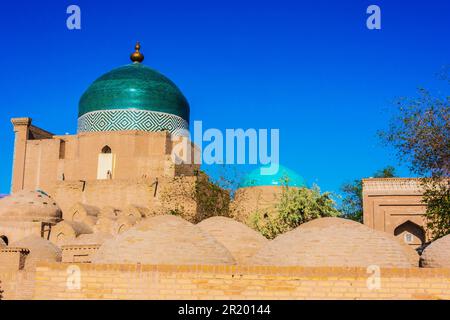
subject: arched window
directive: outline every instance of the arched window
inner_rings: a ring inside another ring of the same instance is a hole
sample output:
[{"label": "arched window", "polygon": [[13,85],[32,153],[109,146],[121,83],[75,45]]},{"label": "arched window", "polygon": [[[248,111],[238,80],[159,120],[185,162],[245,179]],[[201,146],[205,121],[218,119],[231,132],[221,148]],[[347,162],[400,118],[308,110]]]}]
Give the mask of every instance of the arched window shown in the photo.
[{"label": "arched window", "polygon": [[111,148],[110,147],[106,145],[107,146],[104,146],[101,152],[103,154],[111,154],[112,152]]},{"label": "arched window", "polygon": [[394,235],[401,238],[400,240],[404,242],[409,245],[416,246],[420,246],[425,242],[426,238],[424,229],[420,226],[415,223],[408,220],[398,226],[394,231]]},{"label": "arched window", "polygon": [[7,245],[8,245],[9,241],[7,237],[3,235],[1,237],[0,235],[0,239],[4,241],[3,242]]}]

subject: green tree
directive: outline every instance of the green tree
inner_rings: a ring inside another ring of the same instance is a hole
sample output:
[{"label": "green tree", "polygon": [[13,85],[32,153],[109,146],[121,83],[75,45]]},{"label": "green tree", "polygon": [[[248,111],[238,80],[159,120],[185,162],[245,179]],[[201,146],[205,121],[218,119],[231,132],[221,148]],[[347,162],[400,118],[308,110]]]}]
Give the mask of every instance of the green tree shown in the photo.
[{"label": "green tree", "polygon": [[438,178],[425,178],[422,182],[425,191],[424,194],[424,201],[427,205],[426,217],[427,219],[427,227],[431,232],[434,239],[450,234],[450,193],[449,180]]},{"label": "green tree", "polygon": [[[427,206],[426,216],[428,229],[435,239],[450,233],[450,186],[449,182],[450,164],[450,96],[434,96],[428,91],[424,89],[419,89],[418,97],[412,98],[402,98],[397,101],[397,112],[391,121],[387,130],[380,133],[382,139],[389,145],[394,147],[400,160],[410,164],[410,170],[423,178],[422,183],[424,190],[424,202]],[[444,78],[450,85],[450,68],[444,72]]]},{"label": "green tree", "polygon": [[[363,207],[362,184],[362,179],[357,179],[350,183],[346,183],[342,185],[341,190],[344,194],[340,208],[340,210],[345,218],[353,220],[359,222],[363,223]],[[388,178],[395,177],[395,168],[391,166],[388,166],[376,172],[374,175],[375,178]]]},{"label": "green tree", "polygon": [[291,188],[287,186],[283,186],[282,192],[278,203],[273,211],[267,212],[255,212],[250,217],[250,225],[256,230],[260,232],[267,238],[272,239],[278,235],[293,229],[306,222],[321,217],[329,217],[341,215],[335,207],[335,203],[329,192],[321,193],[319,187],[315,186],[311,189],[305,187],[301,188]]}]

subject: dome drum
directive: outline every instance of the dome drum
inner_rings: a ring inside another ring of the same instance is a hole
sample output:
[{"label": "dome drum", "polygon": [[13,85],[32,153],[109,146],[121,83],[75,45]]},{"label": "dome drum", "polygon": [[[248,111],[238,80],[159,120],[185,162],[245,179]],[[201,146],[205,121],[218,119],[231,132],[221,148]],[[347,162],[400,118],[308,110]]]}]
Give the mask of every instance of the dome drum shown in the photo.
[{"label": "dome drum", "polygon": [[265,175],[261,174],[262,169],[263,167],[258,168],[248,173],[240,183],[238,188],[264,187],[268,186],[277,187],[283,186],[298,187],[305,187],[306,185],[304,179],[299,175],[295,172],[279,164],[279,169],[277,173],[272,175]]},{"label": "dome drum", "polygon": [[122,131],[130,131],[134,130],[151,132],[166,131],[173,133],[177,133],[183,130],[188,130],[189,126],[188,122],[181,117],[167,113],[133,109],[120,109],[116,110],[95,111],[85,114],[78,119],[78,133],[87,132]]}]

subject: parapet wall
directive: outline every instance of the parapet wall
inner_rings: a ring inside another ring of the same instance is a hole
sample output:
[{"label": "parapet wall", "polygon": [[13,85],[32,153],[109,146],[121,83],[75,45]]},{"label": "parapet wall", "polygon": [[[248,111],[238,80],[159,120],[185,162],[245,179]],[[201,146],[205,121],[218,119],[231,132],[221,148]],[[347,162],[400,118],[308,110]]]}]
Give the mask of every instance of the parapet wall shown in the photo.
[{"label": "parapet wall", "polygon": [[380,279],[364,268],[337,268],[323,267],[319,268],[285,267],[210,266],[206,265],[188,266],[140,265],[111,265],[50,263],[37,266],[34,299],[41,299],[209,299],[254,299],[258,300],[263,299],[450,299],[450,269],[380,269]]}]

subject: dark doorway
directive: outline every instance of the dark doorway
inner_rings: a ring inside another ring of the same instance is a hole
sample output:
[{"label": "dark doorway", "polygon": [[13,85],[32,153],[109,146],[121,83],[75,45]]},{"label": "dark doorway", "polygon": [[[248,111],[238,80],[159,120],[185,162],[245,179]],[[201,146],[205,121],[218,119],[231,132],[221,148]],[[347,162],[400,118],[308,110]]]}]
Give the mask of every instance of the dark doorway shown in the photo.
[{"label": "dark doorway", "polygon": [[8,245],[9,243],[9,241],[7,237],[3,235],[1,237],[0,235],[0,239],[2,239],[5,244]]}]

